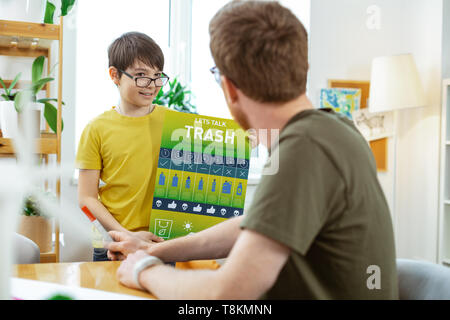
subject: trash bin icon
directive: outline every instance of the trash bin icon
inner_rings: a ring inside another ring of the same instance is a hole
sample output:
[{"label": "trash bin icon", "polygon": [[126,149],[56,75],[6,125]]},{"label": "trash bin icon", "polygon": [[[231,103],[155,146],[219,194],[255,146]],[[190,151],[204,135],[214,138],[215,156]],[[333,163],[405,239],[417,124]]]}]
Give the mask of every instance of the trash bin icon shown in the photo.
[{"label": "trash bin icon", "polygon": [[170,236],[171,231],[173,222],[173,220],[161,219],[155,219],[155,223],[154,234],[164,239],[168,239]]}]

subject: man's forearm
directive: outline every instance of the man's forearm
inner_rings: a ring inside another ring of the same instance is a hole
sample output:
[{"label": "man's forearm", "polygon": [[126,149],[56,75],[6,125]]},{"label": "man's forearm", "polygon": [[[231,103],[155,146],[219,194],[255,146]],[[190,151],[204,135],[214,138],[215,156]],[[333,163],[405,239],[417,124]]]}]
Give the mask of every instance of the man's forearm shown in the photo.
[{"label": "man's forearm", "polygon": [[[225,264],[219,270],[182,270],[162,265],[154,266],[142,271],[138,279],[141,286],[161,299],[256,299],[272,287],[275,283],[281,270],[290,256],[290,249],[282,244],[254,231],[247,230],[241,232]],[[118,271],[125,280],[128,273],[128,280],[131,273],[130,264],[133,265],[133,259],[138,260],[141,251],[129,260]],[[128,272],[123,271],[128,268]]]},{"label": "man's forearm", "polygon": [[172,267],[164,266],[155,266],[141,272],[139,279],[140,284],[148,291],[155,295],[160,299],[171,299],[175,300],[186,299],[220,299],[221,285],[222,281],[218,271],[208,270],[179,270]]},{"label": "man's forearm", "polygon": [[198,233],[152,245],[146,250],[148,254],[156,256],[166,262],[183,261],[211,259],[217,259],[227,257],[237,238],[241,230],[239,226],[242,220],[242,217],[230,219]]}]

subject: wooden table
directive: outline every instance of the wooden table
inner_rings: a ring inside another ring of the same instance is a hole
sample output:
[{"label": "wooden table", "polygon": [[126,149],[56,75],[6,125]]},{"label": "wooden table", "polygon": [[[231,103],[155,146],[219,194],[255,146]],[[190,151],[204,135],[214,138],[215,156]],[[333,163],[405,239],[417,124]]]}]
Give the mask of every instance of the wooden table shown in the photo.
[{"label": "wooden table", "polygon": [[30,264],[14,265],[13,272],[14,277],[55,283],[70,286],[74,286],[131,295],[147,298],[156,298],[147,292],[128,288],[120,284],[116,276],[116,272],[120,264],[118,261],[109,261],[107,262],[88,262],[66,263],[52,263]]}]

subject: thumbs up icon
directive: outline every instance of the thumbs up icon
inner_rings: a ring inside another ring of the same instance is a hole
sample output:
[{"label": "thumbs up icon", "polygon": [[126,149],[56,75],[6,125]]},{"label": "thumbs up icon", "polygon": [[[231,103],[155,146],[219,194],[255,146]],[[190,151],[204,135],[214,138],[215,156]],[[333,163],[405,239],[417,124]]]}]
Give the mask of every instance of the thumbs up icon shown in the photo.
[{"label": "thumbs up icon", "polygon": [[207,213],[212,214],[214,214],[216,210],[213,206],[210,206],[212,207],[207,209]]},{"label": "thumbs up icon", "polygon": [[193,211],[196,212],[201,212],[202,208],[199,203],[198,205],[193,208]]},{"label": "thumbs up icon", "polygon": [[176,209],[177,205],[174,200],[173,202],[172,200],[172,203],[168,204],[168,208],[171,209]]}]

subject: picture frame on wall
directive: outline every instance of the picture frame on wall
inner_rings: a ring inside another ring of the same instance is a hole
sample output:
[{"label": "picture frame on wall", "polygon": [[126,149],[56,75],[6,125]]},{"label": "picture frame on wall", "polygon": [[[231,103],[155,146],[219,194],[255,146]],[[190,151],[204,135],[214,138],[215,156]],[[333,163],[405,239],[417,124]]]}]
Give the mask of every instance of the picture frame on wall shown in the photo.
[{"label": "picture frame on wall", "polygon": [[368,111],[370,92],[370,81],[362,80],[336,79],[328,79],[328,88],[355,89],[361,89],[360,108],[352,113],[355,125],[360,131],[368,142],[374,155],[378,172],[387,172],[388,170],[387,152],[388,146],[388,137],[392,136],[393,124],[393,115],[390,113],[382,113],[372,114]]},{"label": "picture frame on wall", "polygon": [[361,91],[361,98],[360,109],[364,109],[368,107],[368,101],[370,90],[370,81],[352,80],[329,79],[328,82],[328,87],[331,88],[347,88],[360,89]]},{"label": "picture frame on wall", "polygon": [[343,88],[322,88],[320,94],[320,108],[331,108],[336,112],[344,115],[350,119],[352,119],[352,114],[360,108],[361,93],[361,89]]}]

